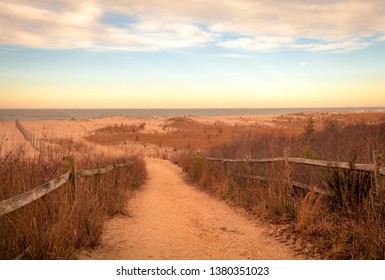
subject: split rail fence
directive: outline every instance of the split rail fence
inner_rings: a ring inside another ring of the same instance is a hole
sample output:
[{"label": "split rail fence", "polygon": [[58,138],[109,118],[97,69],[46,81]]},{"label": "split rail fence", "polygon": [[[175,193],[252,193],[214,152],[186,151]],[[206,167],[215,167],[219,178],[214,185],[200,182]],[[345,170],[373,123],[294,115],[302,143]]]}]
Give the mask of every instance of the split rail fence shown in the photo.
[{"label": "split rail fence", "polygon": [[106,167],[88,170],[76,170],[75,165],[75,161],[74,157],[70,156],[64,157],[62,162],[64,174],[37,187],[31,190],[17,196],[4,200],[0,202],[0,216],[7,214],[27,205],[64,185],[66,186],[66,192],[69,196],[70,202],[73,203],[75,196],[76,180],[79,178],[89,176],[96,176],[96,178],[100,179],[100,175],[111,171],[117,168],[124,167],[132,164],[132,162],[117,164],[110,165]]},{"label": "split rail fence", "polygon": [[[376,188],[376,192],[380,192],[382,187],[382,178],[385,174],[385,165],[384,156],[382,152],[376,149],[373,153],[373,164],[354,164],[347,162],[329,161],[300,158],[288,157],[287,155],[283,157],[259,159],[230,159],[207,157],[206,160],[211,161],[219,161],[225,164],[230,163],[262,163],[285,162],[285,179],[290,186],[294,186],[326,195],[334,196],[334,193],[328,190],[323,189],[313,185],[307,185],[297,181],[292,181],[290,174],[290,163],[338,169],[342,169],[354,171],[370,172],[374,173],[374,179]],[[267,182],[273,178],[254,175],[237,175],[246,178],[254,179]]]},{"label": "split rail fence", "polygon": [[[20,195],[7,199],[0,202],[0,216],[1,216],[14,211],[38,199],[55,190],[61,186],[65,185],[67,193],[72,204],[74,199],[76,184],[76,179],[87,176],[95,176],[100,180],[100,175],[111,171],[117,168],[128,166],[132,162],[111,165],[106,167],[88,170],[76,170],[75,163],[75,158],[70,156],[65,156],[62,161],[63,171],[63,175],[62,175]],[[33,147],[40,152],[44,151],[47,147],[40,138],[36,137],[29,131],[16,119],[16,126],[20,131],[26,140],[30,142]]]}]

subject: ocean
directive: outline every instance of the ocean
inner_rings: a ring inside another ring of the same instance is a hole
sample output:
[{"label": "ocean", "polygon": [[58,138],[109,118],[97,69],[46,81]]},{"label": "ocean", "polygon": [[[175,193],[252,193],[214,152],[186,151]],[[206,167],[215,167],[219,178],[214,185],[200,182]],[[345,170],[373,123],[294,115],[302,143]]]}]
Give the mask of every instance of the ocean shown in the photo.
[{"label": "ocean", "polygon": [[220,116],[243,115],[258,115],[281,114],[286,114],[304,112],[335,111],[340,112],[368,111],[385,110],[385,107],[357,107],[337,108],[332,108],[242,108],[234,108],[198,109],[0,109],[0,120],[3,121],[16,120],[14,119],[25,120],[76,119],[83,119],[98,118],[114,116],[141,117],[166,117],[189,116]]}]

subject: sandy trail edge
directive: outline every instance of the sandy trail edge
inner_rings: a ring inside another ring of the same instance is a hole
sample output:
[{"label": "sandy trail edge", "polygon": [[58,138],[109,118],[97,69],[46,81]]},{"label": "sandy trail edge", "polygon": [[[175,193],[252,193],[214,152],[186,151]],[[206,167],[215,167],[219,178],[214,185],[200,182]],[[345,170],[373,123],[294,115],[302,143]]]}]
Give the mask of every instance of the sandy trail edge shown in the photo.
[{"label": "sandy trail edge", "polygon": [[263,226],[254,221],[249,220],[241,214],[236,212],[225,203],[217,200],[185,183],[182,178],[183,174],[180,168],[167,161],[156,159],[146,159],[149,177],[145,185],[129,202],[129,212],[132,217],[120,216],[109,219],[106,223],[100,246],[93,250],[85,251],[80,254],[79,259],[293,259],[302,258],[287,246],[268,236],[267,231]]}]

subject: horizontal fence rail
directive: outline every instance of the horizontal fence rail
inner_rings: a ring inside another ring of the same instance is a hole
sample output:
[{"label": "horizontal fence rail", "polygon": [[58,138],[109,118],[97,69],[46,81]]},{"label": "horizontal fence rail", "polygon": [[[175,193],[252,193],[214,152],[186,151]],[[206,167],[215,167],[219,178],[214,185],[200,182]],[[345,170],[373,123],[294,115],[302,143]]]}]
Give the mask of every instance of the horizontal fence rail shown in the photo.
[{"label": "horizontal fence rail", "polygon": [[333,191],[322,189],[316,186],[311,185],[307,185],[303,183],[297,181],[293,181],[291,182],[292,186],[293,186],[297,187],[311,191],[321,194],[330,196],[334,196],[335,195]]},{"label": "horizontal fence rail", "polygon": [[[65,170],[64,174],[37,187],[20,195],[7,199],[0,202],[0,216],[7,214],[25,206],[51,192],[68,182],[71,185],[70,192],[71,199],[73,200],[74,192],[73,188],[76,184],[76,178],[80,178],[86,176],[91,176],[99,174],[103,174],[111,171],[116,168],[127,166],[131,164],[131,162],[119,164],[115,164],[102,168],[87,170],[75,170],[75,163],[73,157],[68,156],[63,158],[63,170]],[[45,146],[42,140],[36,137],[21,124],[19,120],[16,119],[15,124],[26,140],[30,142],[35,149],[41,152],[44,150]]]},{"label": "horizontal fence rail", "polygon": [[66,172],[68,173],[61,175],[61,176],[50,181],[29,191],[19,195],[0,202],[0,216],[16,210],[42,197],[48,193],[56,189],[67,182],[69,180],[70,172]]},{"label": "horizontal fence rail", "polygon": [[[377,190],[380,188],[381,175],[385,175],[384,157],[381,151],[373,151],[373,156],[374,164],[352,164],[348,162],[343,162],[319,160],[301,158],[287,157],[289,156],[272,158],[254,159],[249,158],[233,159],[206,157],[206,160],[211,161],[217,161],[225,163],[263,163],[284,162],[286,170],[286,180],[288,185],[293,186],[312,191],[325,195],[333,196],[334,192],[320,188],[317,186],[309,185],[296,181],[291,180],[289,164],[290,163],[300,164],[314,166],[331,168],[344,169],[354,171],[374,172],[375,182]],[[268,182],[270,180],[279,180],[277,179],[255,175],[232,174],[233,176],[257,180],[264,182]]]},{"label": "horizontal fence rail", "polygon": [[[288,157],[287,159],[289,163],[294,163],[308,165],[324,167],[335,168],[347,169],[355,171],[359,171],[374,172],[375,168],[374,164],[354,164],[353,166],[348,162],[327,161],[323,160],[318,160],[299,158]],[[262,163],[281,162],[285,162],[286,158],[284,157],[271,158],[261,159],[228,159],[208,157],[206,159],[210,161],[219,161],[233,163],[241,162],[248,163]],[[379,174],[385,175],[385,167],[379,167],[378,170]]]},{"label": "horizontal fence rail", "polygon": [[[49,193],[58,188],[66,183],[70,180],[71,171],[69,171],[64,174],[37,187],[31,190],[17,196],[4,200],[0,202],[0,216],[14,211],[25,206]],[[113,165],[98,169],[85,170],[81,170],[75,171],[76,178],[95,175],[99,174],[103,174],[111,171],[116,168],[127,166],[131,164],[131,162],[126,163]],[[65,157],[66,160],[69,157]]]},{"label": "horizontal fence rail", "polygon": [[[313,186],[307,185],[297,181],[291,181],[291,185],[297,187],[309,190],[309,191],[313,191],[324,195],[334,196],[334,192],[327,190],[322,189],[315,186]],[[269,181],[278,181],[283,179],[276,179],[262,176],[254,175],[246,175],[234,174],[234,176],[235,176],[248,179],[252,179],[267,183]]]}]

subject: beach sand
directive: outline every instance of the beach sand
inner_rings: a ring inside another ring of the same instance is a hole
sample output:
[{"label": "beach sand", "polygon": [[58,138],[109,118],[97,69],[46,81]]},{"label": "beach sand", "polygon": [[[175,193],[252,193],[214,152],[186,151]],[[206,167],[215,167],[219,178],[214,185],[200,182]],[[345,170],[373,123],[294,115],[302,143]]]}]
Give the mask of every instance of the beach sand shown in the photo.
[{"label": "beach sand", "polygon": [[[376,123],[385,121],[385,110],[376,112],[361,112],[347,113],[329,112],[301,113],[282,115],[252,115],[230,116],[180,117],[173,118],[163,117],[141,118],[132,118],[120,116],[103,118],[87,119],[53,120],[27,120],[20,123],[37,138],[42,139],[45,144],[59,147],[64,141],[67,145],[76,144],[81,147],[86,147],[96,153],[106,153],[110,155],[138,155],[146,157],[165,158],[165,154],[183,150],[185,146],[189,150],[200,149],[196,146],[202,145],[206,148],[221,144],[236,138],[242,132],[264,132],[276,129],[289,130],[293,133],[301,133],[308,120],[312,118],[315,123],[316,128],[321,128],[323,123],[330,118],[348,123],[363,121],[367,123]],[[2,121],[0,125],[0,149],[3,156],[12,150],[23,147],[28,155],[32,156],[38,153],[29,142],[25,140],[13,121]],[[103,141],[94,136],[101,133],[96,130],[116,126],[115,138],[110,135]],[[119,131],[119,127],[138,127],[142,125],[142,129],[135,134],[124,131]],[[178,143],[174,141],[179,137]],[[202,138],[199,143],[198,138]]]},{"label": "beach sand", "polygon": [[[81,254],[80,259],[245,259],[305,259],[301,242],[294,241],[289,247],[280,243],[276,228],[270,229],[244,214],[238,215],[224,201],[219,201],[195,189],[183,181],[183,169],[163,159],[171,159],[179,153],[193,152],[229,142],[247,133],[260,133],[281,132],[300,135],[311,117],[317,129],[321,129],[324,123],[331,120],[347,123],[365,122],[370,124],[385,122],[385,111],[368,113],[347,113],[329,112],[276,115],[236,116],[131,118],[118,116],[114,117],[91,119],[49,120],[21,121],[24,128],[44,143],[43,147],[50,147],[61,155],[94,154],[104,154],[127,157],[137,155],[145,157],[149,175],[147,182],[129,203],[131,217],[120,215],[107,221],[100,246],[93,250],[87,250]],[[14,121],[0,122],[0,150],[3,158],[16,149],[25,149],[25,156],[36,156],[41,152],[24,138]],[[216,209],[214,216],[211,209]],[[270,236],[274,231],[275,237]]]}]

